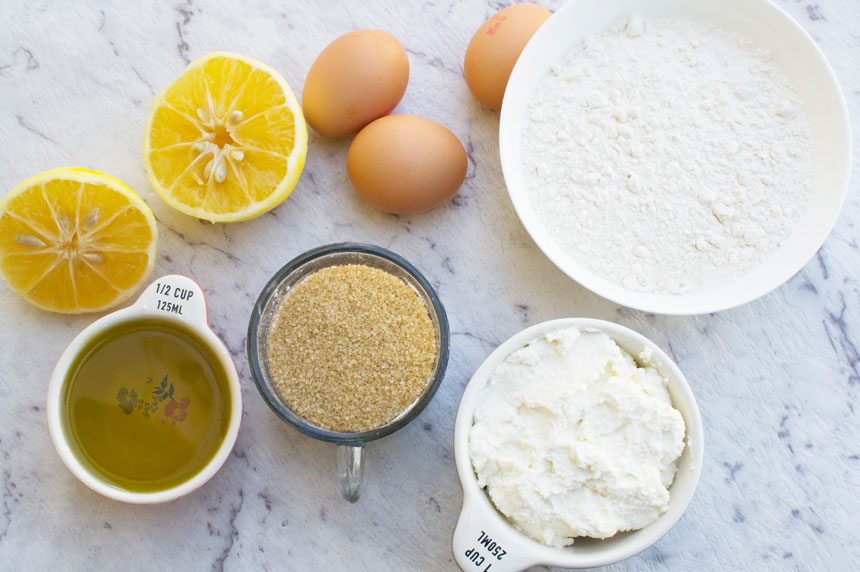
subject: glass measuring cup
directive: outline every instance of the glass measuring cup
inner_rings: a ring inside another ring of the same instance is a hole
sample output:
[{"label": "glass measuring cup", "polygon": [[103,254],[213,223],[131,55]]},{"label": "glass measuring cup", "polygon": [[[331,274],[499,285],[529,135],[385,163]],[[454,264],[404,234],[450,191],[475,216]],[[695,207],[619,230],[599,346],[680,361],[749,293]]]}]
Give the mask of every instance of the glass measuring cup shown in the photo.
[{"label": "glass measuring cup", "polygon": [[[248,352],[250,369],[262,397],[277,416],[305,435],[337,445],[337,464],[341,494],[350,502],[358,501],[363,470],[364,443],[390,434],[406,425],[420,413],[434,395],[445,373],[449,350],[449,329],[444,307],[430,284],[417,269],[400,256],[380,247],[353,243],[337,243],[310,250],[290,261],[273,276],[262,291],[252,311],[248,334]],[[268,334],[275,312],[284,296],[291,287],[313,272],[326,268],[346,264],[360,264],[380,269],[398,277],[415,290],[424,303],[434,329],[436,344],[435,360],[428,382],[422,394],[385,425],[363,432],[337,432],[314,425],[296,413],[278,392],[268,361]]]}]

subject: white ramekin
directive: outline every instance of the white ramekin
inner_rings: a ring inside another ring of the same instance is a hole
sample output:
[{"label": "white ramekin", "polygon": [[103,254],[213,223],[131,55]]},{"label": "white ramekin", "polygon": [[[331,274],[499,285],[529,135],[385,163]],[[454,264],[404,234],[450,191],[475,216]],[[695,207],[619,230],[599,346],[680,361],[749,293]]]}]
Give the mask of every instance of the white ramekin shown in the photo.
[{"label": "white ramekin", "polygon": [[[702,422],[693,393],[677,365],[655,344],[643,336],[623,326],[601,320],[582,318],[563,318],[540,323],[517,333],[492,352],[475,372],[463,394],[455,423],[455,460],[464,495],[463,507],[454,532],[453,550],[456,561],[463,571],[511,572],[539,564],[572,568],[585,568],[608,565],[630,557],[651,546],[679,520],[692,498],[701,475],[704,443]],[[654,367],[668,379],[668,388],[674,407],[681,413],[686,425],[685,449],[678,462],[677,474],[670,488],[669,509],[654,522],[637,531],[621,533],[604,540],[585,539],[576,541],[569,547],[559,548],[543,545],[515,529],[493,506],[485,491],[479,487],[469,456],[469,436],[479,395],[491,373],[509,355],[529,342],[553,330],[574,327],[605,332],[624,350],[635,357],[645,350],[650,350]]]},{"label": "white ramekin", "polygon": [[[166,275],[154,281],[132,306],[111,313],[94,322],[75,337],[60,357],[53,371],[48,391],[47,408],[48,423],[53,443],[62,461],[77,478],[92,490],[111,499],[134,504],[151,504],[169,501],[190,493],[208,481],[226,461],[236,441],[242,417],[242,394],[237,370],[229,352],[223,343],[208,326],[207,309],[203,292],[199,285],[189,278],[178,275]],[[155,492],[135,492],[121,488],[88,469],[75,454],[72,448],[73,438],[68,435],[61,418],[62,402],[69,368],[74,364],[79,353],[93,340],[109,329],[121,323],[132,322],[147,318],[179,323],[189,330],[216,355],[227,377],[231,404],[227,431],[223,441],[210,461],[196,474],[188,480],[170,488]]]}]

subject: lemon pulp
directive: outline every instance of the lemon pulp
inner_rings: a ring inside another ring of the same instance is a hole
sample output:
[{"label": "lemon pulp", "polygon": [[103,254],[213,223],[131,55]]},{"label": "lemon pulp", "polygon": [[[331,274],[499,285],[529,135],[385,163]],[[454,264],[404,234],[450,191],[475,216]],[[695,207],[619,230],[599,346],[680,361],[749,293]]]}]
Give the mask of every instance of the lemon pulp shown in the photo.
[{"label": "lemon pulp", "polygon": [[129,298],[148,277],[154,266],[157,244],[157,227],[151,211],[133,191],[116,178],[99,172],[75,168],[61,168],[45,172],[19,184],[0,201],[0,271],[14,291],[35,306],[56,312],[75,313],[104,310]]},{"label": "lemon pulp", "polygon": [[214,52],[192,62],[184,73],[154,99],[146,127],[143,150],[148,178],[154,189],[169,205],[186,214],[214,222],[233,222],[256,217],[283,202],[295,187],[304,164],[307,150],[307,130],[299,103],[283,78],[277,72],[261,63],[237,54]]}]

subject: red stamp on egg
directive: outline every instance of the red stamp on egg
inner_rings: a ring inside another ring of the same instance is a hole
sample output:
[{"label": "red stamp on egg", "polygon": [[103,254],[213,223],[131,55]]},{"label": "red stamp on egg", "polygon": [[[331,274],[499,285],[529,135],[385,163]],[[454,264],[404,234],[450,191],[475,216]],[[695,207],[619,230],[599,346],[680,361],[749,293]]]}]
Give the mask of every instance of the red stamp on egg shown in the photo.
[{"label": "red stamp on egg", "polygon": [[500,15],[496,15],[492,20],[497,20],[492,27],[488,28],[487,35],[495,35],[496,31],[501,27],[502,23],[508,17]]}]

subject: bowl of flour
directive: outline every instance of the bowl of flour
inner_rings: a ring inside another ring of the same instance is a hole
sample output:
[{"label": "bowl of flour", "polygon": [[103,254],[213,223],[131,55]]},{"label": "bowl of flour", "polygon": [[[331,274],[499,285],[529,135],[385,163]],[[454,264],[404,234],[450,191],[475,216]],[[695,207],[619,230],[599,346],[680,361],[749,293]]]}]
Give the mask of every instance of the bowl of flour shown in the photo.
[{"label": "bowl of flour", "polygon": [[461,568],[504,572],[524,569],[537,564],[581,568],[607,565],[623,560],[651,546],[679,520],[692,498],[701,475],[704,447],[702,422],[692,391],[680,369],[657,345],[636,332],[612,322],[582,318],[565,318],[539,323],[516,334],[491,353],[473,375],[464,392],[455,423],[455,459],[464,494],[463,507],[454,532],[453,553]]},{"label": "bowl of flour", "polygon": [[567,275],[601,296],[630,307],[662,314],[697,314],[723,310],[747,303],[773,290],[799,271],[820,247],[834,225],[847,192],[852,150],[847,110],[838,82],[820,50],[798,24],[768,0],[620,0],[609,4],[598,0],[571,0],[537,31],[520,57],[508,84],[500,118],[500,155],[506,185],[519,218],[539,248]]}]

